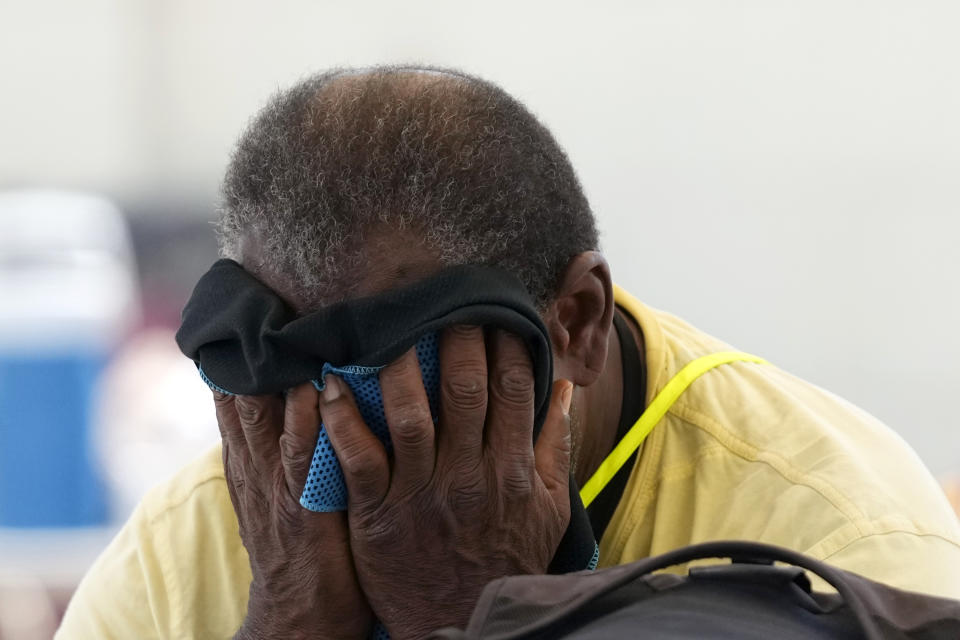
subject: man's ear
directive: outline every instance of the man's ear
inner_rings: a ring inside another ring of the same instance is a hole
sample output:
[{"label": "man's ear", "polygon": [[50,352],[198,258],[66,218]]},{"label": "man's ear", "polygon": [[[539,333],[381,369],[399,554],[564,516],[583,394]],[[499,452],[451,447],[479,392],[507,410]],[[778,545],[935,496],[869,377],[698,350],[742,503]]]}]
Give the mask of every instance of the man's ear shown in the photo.
[{"label": "man's ear", "polygon": [[605,367],[614,310],[613,292],[609,266],[604,257],[596,251],[588,251],[577,255],[570,260],[561,278],[555,297],[548,307],[544,318],[551,340],[554,354],[555,376],[567,379],[580,386],[588,386],[596,381]]}]

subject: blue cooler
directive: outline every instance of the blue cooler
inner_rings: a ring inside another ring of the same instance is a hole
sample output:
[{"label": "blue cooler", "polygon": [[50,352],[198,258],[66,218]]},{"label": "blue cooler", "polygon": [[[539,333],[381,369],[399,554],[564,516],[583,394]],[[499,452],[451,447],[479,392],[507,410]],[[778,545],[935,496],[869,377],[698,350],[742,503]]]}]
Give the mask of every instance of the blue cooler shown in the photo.
[{"label": "blue cooler", "polygon": [[128,230],[123,216],[114,206],[100,198],[60,192],[23,191],[0,193],[0,417],[0,527],[65,527],[103,524],[108,518],[107,495],[98,470],[92,443],[94,410],[98,381],[109,358],[135,318],[137,296]]}]

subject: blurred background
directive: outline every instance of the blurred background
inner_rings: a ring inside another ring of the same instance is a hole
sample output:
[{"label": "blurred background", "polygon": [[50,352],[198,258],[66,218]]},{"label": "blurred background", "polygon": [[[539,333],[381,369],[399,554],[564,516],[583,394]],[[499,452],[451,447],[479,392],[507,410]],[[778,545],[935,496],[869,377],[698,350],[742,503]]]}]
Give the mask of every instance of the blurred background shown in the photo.
[{"label": "blurred background", "polygon": [[310,72],[333,66],[412,61],[455,66],[498,82],[537,113],[568,151],[592,202],[616,279],[648,304],[676,313],[708,332],[850,399],[893,427],[948,487],[960,468],[960,421],[954,408],[960,385],[960,250],[960,4],[953,2],[759,1],[521,2],[383,2],[120,0],[0,2],[0,625],[0,638],[48,638],[77,581],[143,493],[218,438],[207,390],[171,339],[194,281],[217,256],[212,230],[220,177],[238,132],[271,93]]}]

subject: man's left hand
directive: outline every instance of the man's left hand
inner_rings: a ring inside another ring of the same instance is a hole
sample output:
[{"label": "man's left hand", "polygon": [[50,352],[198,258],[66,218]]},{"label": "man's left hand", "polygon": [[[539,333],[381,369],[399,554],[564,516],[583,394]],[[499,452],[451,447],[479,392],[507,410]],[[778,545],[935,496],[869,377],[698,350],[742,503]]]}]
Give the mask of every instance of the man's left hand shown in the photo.
[{"label": "man's left hand", "polygon": [[570,459],[569,408],[572,385],[567,381],[555,382],[548,414],[535,446],[533,442],[534,380],[529,355],[520,338],[497,330],[486,340],[480,327],[455,327],[443,333],[440,349],[441,377],[439,425],[434,427],[415,352],[411,350],[380,373],[385,411],[393,445],[392,458],[364,423],[345,384],[329,375],[319,410],[341,464],[348,489],[351,547],[360,583],[374,611],[396,640],[423,636],[446,625],[464,627],[482,589],[489,581],[506,575],[544,573],[566,529],[570,515],[568,484]]}]

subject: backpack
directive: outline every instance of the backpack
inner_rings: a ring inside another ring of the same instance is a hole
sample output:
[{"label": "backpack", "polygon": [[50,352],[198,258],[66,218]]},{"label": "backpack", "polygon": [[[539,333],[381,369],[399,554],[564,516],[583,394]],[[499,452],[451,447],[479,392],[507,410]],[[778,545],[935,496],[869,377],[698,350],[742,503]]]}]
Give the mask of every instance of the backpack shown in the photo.
[{"label": "backpack", "polygon": [[[761,543],[733,541],[697,544],[629,564],[588,572],[560,575],[512,576],[493,581],[483,590],[465,630],[443,629],[430,636],[436,640],[495,640],[565,638],[581,640],[606,638],[806,640],[820,638],[863,639],[960,640],[960,602],[896,589],[834,567],[794,551]],[[653,572],[691,561],[729,557],[732,563],[692,567],[685,576]],[[836,593],[813,592],[805,570],[812,572],[836,589]]]}]

